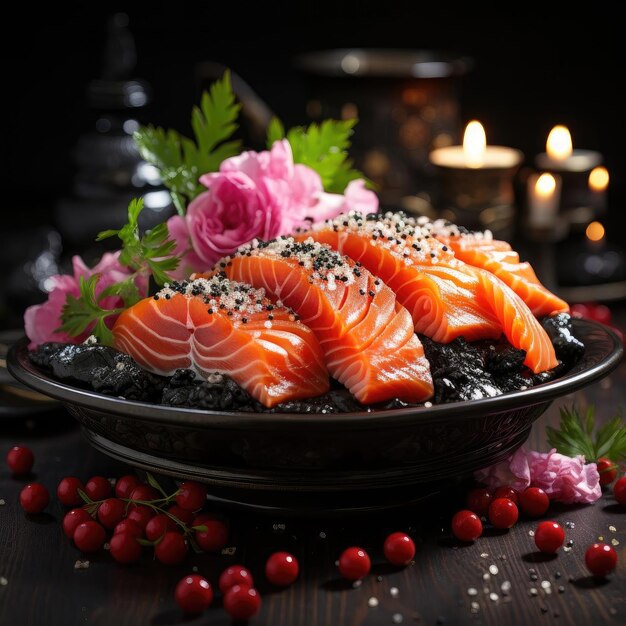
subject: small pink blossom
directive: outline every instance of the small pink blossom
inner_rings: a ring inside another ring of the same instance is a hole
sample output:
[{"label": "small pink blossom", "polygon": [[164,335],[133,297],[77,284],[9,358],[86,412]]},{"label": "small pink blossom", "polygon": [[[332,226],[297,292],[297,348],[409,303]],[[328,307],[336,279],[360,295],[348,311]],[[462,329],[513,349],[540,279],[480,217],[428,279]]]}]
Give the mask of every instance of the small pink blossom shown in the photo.
[{"label": "small pink blossom", "polygon": [[505,460],[475,472],[475,479],[492,489],[502,486],[509,486],[520,491],[529,486],[538,487],[544,490],[551,499],[564,503],[592,503],[601,497],[601,490],[596,463],[585,464],[584,456],[569,457],[558,453],[553,449],[547,453],[527,451],[521,448]]},{"label": "small pink blossom", "polygon": [[182,261],[174,276],[179,279],[194,271],[207,271],[221,257],[231,254],[240,246],[255,238],[269,239],[282,234],[290,234],[298,227],[308,227],[311,221],[321,221],[353,209],[372,213],[378,209],[378,199],[374,193],[366,189],[362,180],[351,181],[344,194],[325,194],[320,176],[308,166],[294,163],[290,144],[286,139],[274,143],[270,151],[247,151],[223,161],[219,172],[202,175],[199,181],[209,189],[191,202],[185,216],[173,216],[168,222],[171,237],[177,242],[176,253],[182,256]]},{"label": "small pink blossom", "polygon": [[[50,284],[49,293],[47,301],[41,304],[28,307],[24,314],[24,322],[26,334],[30,340],[29,349],[33,349],[44,342],[68,342],[73,343],[83,341],[89,334],[89,330],[78,337],[72,337],[65,333],[56,331],[61,325],[61,313],[68,295],[80,297],[79,280],[82,276],[85,280],[98,272],[101,276],[96,288],[96,295],[100,294],[104,289],[113,284],[127,279],[130,274],[128,269],[119,264],[119,251],[114,253],[105,253],[96,266],[90,269],[78,255],[72,258],[73,275],[56,275],[49,278]],[[114,295],[103,299],[102,304],[104,308],[117,308],[123,305],[122,300]],[[136,277],[136,284],[141,294],[146,296],[148,284],[144,277]],[[108,317],[107,323],[110,327],[114,320]]]}]

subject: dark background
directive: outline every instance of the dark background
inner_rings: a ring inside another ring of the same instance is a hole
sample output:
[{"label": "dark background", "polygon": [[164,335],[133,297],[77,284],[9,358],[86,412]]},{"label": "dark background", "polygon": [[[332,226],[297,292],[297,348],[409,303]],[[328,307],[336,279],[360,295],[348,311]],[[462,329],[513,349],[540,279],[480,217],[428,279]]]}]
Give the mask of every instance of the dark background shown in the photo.
[{"label": "dark background", "polygon": [[[138,50],[137,75],[152,83],[154,99],[141,113],[151,121],[187,131],[190,108],[196,97],[193,75],[195,63],[207,60],[220,61],[236,70],[287,123],[305,123],[306,78],[292,64],[293,55],[303,51],[350,46],[437,49],[462,53],[474,58],[474,69],[458,82],[462,121],[477,117],[487,128],[488,142],[520,148],[529,161],[544,149],[546,134],[555,123],[566,123],[572,132],[574,146],[602,151],[611,176],[609,224],[618,223],[626,205],[623,175],[626,162],[626,128],[622,95],[624,50],[623,25],[605,4],[601,18],[587,12],[568,11],[568,19],[546,18],[541,12],[519,7],[502,19],[488,19],[476,13],[463,15],[449,8],[429,15],[420,2],[313,2],[309,3],[259,3],[251,8],[242,3],[203,3],[201,8],[174,1],[126,8]],[[42,12],[28,7],[5,23],[5,31],[16,29],[17,44],[4,43],[3,72],[6,113],[3,132],[5,164],[2,168],[5,224],[22,226],[51,220],[55,198],[67,191],[73,174],[70,151],[80,133],[91,128],[97,115],[85,105],[86,82],[100,74],[107,17],[120,8],[113,3],[106,6],[87,4]]]}]

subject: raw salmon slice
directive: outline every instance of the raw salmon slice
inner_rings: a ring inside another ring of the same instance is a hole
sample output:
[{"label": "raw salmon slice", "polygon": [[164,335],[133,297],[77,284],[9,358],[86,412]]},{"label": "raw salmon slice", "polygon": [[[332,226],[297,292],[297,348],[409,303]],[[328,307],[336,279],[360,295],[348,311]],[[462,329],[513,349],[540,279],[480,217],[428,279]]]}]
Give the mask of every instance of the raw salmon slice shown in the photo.
[{"label": "raw salmon slice", "polygon": [[113,326],[114,346],[131,356],[144,368],[154,373],[169,376],[181,367],[195,370],[199,377],[207,378],[216,373],[228,375],[266,407],[272,407],[281,402],[318,396],[328,391],[329,381],[320,346],[312,331],[296,319],[294,313],[285,307],[276,305],[266,298],[263,290],[219,277],[174,283],[151,298],[146,298],[123,312]]},{"label": "raw salmon slice", "polygon": [[506,242],[493,239],[490,232],[464,233],[455,227],[440,220],[433,222],[433,235],[452,249],[458,259],[472,266],[487,270],[498,277],[517,293],[537,317],[541,317],[569,311],[569,307],[567,303],[543,286],[537,277],[531,265],[527,262],[520,262],[518,253]]},{"label": "raw salmon slice", "polygon": [[552,369],[558,364],[552,344],[547,334],[523,300],[496,276],[485,270],[468,265],[457,259],[450,247],[433,238],[430,228],[424,228],[403,214],[392,213],[364,216],[354,211],[322,224],[315,225],[312,230],[296,237],[301,241],[310,238],[325,244],[359,262],[386,283],[396,294],[397,299],[411,312],[416,331],[442,343],[447,343],[460,336],[469,341],[499,337],[503,332],[511,344],[526,351],[525,364],[536,373]]},{"label": "raw salmon slice", "polygon": [[250,246],[241,248],[235,256],[223,260],[215,269],[222,271],[232,280],[247,282],[264,289],[281,304],[291,307],[315,333],[323,350],[328,371],[348,389],[361,403],[370,404],[396,398],[409,402],[421,402],[433,396],[433,386],[429,364],[425,357],[422,344],[414,334],[412,321],[408,311],[398,303],[392,290],[364,268],[327,247],[311,241],[297,242],[292,238],[285,237],[269,242],[253,242]]}]

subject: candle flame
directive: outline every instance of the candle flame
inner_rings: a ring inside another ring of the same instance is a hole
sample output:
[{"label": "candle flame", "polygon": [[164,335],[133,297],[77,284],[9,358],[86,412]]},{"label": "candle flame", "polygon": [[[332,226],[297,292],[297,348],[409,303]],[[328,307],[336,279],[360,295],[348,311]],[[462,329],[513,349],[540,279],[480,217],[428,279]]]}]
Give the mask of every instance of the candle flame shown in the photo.
[{"label": "candle flame", "polygon": [[484,128],[480,122],[475,120],[469,122],[465,130],[463,141],[463,149],[466,165],[473,168],[478,168],[483,165],[486,148],[486,137]]},{"label": "candle flame", "polygon": [[603,239],[605,235],[605,228],[600,222],[594,221],[587,226],[586,231],[586,237],[591,241],[597,242]]},{"label": "candle flame", "polygon": [[538,196],[542,198],[547,198],[553,195],[555,191],[556,187],[556,181],[553,175],[549,173],[544,173],[540,175],[535,184],[535,191]]},{"label": "candle flame", "polygon": [[598,166],[591,171],[589,175],[588,182],[589,186],[592,191],[601,192],[605,190],[608,186],[609,182],[609,174],[607,169],[602,166]]},{"label": "candle flame", "polygon": [[549,133],[546,145],[546,151],[550,158],[559,161],[565,160],[572,155],[572,141],[570,132],[566,126],[562,125],[555,125]]}]

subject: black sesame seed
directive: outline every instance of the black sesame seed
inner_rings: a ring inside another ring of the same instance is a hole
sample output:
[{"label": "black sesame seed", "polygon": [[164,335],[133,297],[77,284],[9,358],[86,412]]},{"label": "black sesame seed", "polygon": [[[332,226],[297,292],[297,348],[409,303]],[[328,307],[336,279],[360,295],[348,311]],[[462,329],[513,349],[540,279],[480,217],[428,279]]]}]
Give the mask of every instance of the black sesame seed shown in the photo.
[{"label": "black sesame seed", "polygon": [[373,298],[376,295],[374,291],[373,290],[369,290],[368,292],[369,296]]}]

